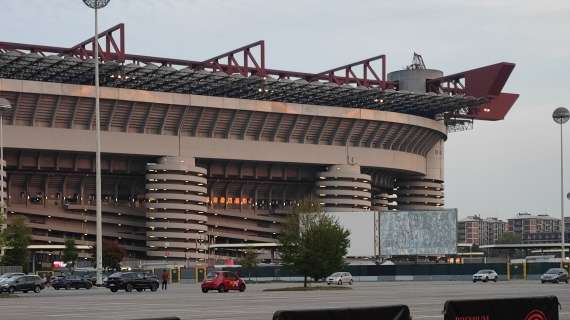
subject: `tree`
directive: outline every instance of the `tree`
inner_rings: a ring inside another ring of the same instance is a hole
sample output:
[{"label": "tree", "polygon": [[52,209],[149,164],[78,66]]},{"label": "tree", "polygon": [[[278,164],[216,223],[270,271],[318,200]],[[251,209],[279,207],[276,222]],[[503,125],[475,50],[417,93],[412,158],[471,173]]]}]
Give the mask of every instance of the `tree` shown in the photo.
[{"label": "tree", "polygon": [[31,242],[31,229],[26,224],[25,219],[18,217],[10,224],[9,224],[2,234],[3,242],[8,248],[2,258],[2,265],[22,266],[24,272],[28,272],[29,258],[29,253],[28,246]]},{"label": "tree", "polygon": [[75,265],[75,263],[78,257],[78,254],[76,246],[75,241],[74,239],[66,239],[64,243],[65,247],[62,254],[62,258],[64,262],[68,264],[68,268],[71,270]]},{"label": "tree", "polygon": [[251,270],[255,268],[257,265],[257,254],[255,250],[249,249],[247,251],[246,249],[244,256],[240,259],[240,263],[244,269],[248,270],[249,275],[247,276],[251,279]]},{"label": "tree", "polygon": [[311,277],[316,281],[325,277],[329,274],[342,268],[344,264],[344,259],[350,242],[349,238],[350,232],[342,227],[336,219],[325,214],[319,204],[310,200],[304,200],[295,208],[278,239],[281,243],[280,254],[284,266],[298,272],[302,273],[304,277],[304,286],[307,287],[307,276]]},{"label": "tree", "polygon": [[521,236],[518,234],[511,232],[504,232],[500,239],[495,243],[500,244],[520,244],[521,242]]},{"label": "tree", "polygon": [[[126,255],[127,253],[125,248],[119,244],[117,240],[110,240],[104,239],[102,243],[102,261],[103,267],[115,270],[120,270],[120,263]],[[96,247],[93,247],[93,256],[96,257]]]}]

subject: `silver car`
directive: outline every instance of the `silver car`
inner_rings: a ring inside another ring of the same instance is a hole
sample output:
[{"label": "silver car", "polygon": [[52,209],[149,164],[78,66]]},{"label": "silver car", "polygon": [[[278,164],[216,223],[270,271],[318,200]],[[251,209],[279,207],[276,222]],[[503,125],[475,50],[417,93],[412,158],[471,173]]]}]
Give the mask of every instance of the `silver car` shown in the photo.
[{"label": "silver car", "polygon": [[497,282],[499,277],[495,270],[487,269],[479,270],[479,271],[473,275],[473,282],[481,281],[483,282],[492,281]]},{"label": "silver car", "polygon": [[540,277],[541,283],[549,282],[553,283],[557,283],[562,282],[568,283],[568,273],[565,269],[559,268],[551,268],[545,273]]},{"label": "silver car", "polygon": [[344,284],[348,284],[352,285],[353,283],[352,275],[348,272],[336,272],[326,278],[327,285],[335,284],[340,285]]}]

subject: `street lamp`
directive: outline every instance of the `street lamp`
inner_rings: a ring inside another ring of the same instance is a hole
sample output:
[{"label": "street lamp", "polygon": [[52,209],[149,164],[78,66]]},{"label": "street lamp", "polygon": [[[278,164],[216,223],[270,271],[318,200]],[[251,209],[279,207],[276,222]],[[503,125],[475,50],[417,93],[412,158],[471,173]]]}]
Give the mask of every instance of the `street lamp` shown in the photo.
[{"label": "street lamp", "polygon": [[110,0],[82,0],[86,5],[94,10],[94,25],[95,31],[93,44],[95,71],[95,104],[96,126],[96,267],[97,279],[96,281],[97,285],[102,285],[102,272],[103,268],[102,263],[102,216],[101,193],[101,144],[99,98],[100,93],[99,86],[99,54],[98,31],[98,9],[102,9],[108,4]]},{"label": "street lamp", "polygon": [[556,123],[560,125],[560,145],[561,173],[560,177],[561,187],[561,217],[562,221],[561,236],[561,263],[563,263],[565,259],[565,230],[564,207],[564,177],[563,154],[563,126],[570,118],[570,111],[563,107],[559,107],[554,111],[552,115],[553,119]]}]

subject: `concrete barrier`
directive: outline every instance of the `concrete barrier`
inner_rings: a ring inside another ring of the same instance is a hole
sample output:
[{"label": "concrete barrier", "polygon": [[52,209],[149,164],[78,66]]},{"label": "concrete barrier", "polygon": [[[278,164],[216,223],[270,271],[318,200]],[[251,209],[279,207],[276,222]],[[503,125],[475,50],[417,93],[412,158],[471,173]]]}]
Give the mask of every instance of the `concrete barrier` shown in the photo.
[{"label": "concrete barrier", "polygon": [[276,311],[273,316],[273,320],[333,320],[356,319],[374,319],[397,320],[409,320],[411,319],[409,307],[402,305],[393,305],[395,306],[369,307],[341,308],[320,309],[298,310],[284,310]]},{"label": "concrete barrier", "polygon": [[545,297],[530,297],[516,298],[494,299],[466,300],[454,300],[446,301],[444,307],[444,320],[470,319],[485,320],[491,319],[512,320],[519,320],[523,319],[530,320],[559,320],[559,303],[556,296],[547,296]]}]

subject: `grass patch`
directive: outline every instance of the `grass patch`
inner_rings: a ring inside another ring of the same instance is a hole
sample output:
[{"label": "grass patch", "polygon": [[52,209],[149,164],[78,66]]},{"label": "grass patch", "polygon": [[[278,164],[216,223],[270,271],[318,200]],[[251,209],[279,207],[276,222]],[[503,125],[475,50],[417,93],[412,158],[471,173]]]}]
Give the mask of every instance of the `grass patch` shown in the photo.
[{"label": "grass patch", "polygon": [[19,296],[12,294],[4,293],[0,293],[0,299],[7,298],[16,298]]},{"label": "grass patch", "polygon": [[294,291],[331,291],[348,290],[352,290],[352,288],[351,287],[341,286],[315,286],[311,287],[293,287],[273,288],[269,288],[262,290],[265,292],[279,292],[283,291],[287,292]]}]

